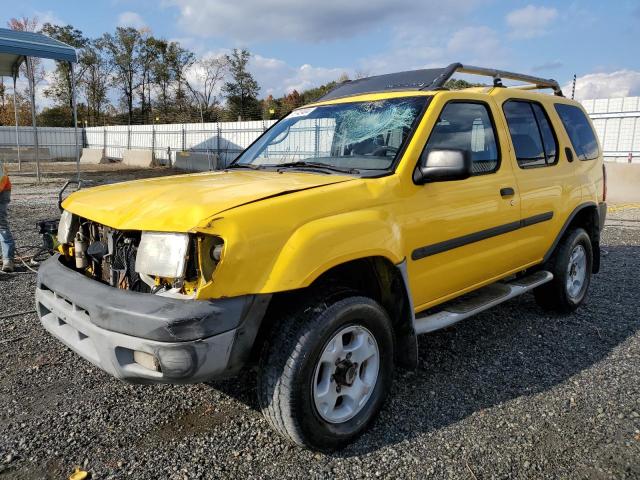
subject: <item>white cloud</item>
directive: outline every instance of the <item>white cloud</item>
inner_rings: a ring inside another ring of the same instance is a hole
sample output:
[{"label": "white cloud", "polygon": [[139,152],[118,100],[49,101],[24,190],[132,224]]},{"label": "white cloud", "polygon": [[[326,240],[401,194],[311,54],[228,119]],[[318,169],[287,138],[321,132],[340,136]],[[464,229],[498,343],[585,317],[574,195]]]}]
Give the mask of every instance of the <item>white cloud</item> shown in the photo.
[{"label": "white cloud", "polygon": [[[631,96],[640,96],[640,71],[626,70],[620,70],[609,73],[594,73],[585,75],[577,78],[575,96],[576,100],[582,100],[600,98],[607,98]],[[562,88],[566,96],[570,95],[572,86],[570,82]]]},{"label": "white cloud", "polygon": [[145,27],[146,23],[142,17],[142,16],[135,12],[130,11],[126,11],[121,13],[118,17],[118,26],[127,27],[132,27],[138,29]]},{"label": "white cloud", "polygon": [[556,60],[548,61],[541,64],[535,65],[531,68],[532,71],[537,72],[551,71],[556,70],[564,66],[563,62]]},{"label": "white cloud", "polygon": [[453,55],[457,55],[456,59],[461,55],[468,55],[478,57],[492,57],[501,50],[501,43],[496,32],[487,26],[473,26],[471,27],[465,27],[455,32],[451,37],[447,44],[447,53]]},{"label": "white cloud", "polygon": [[40,25],[44,25],[45,23],[49,23],[53,25],[58,25],[63,26],[67,24],[67,23],[50,10],[46,11],[36,11],[33,16],[37,18]]},{"label": "white cloud", "polygon": [[528,5],[526,7],[512,11],[506,17],[506,21],[511,30],[510,37],[517,38],[527,39],[545,35],[549,26],[558,16],[558,11],[554,8],[540,6]]},{"label": "white cloud", "polygon": [[261,86],[261,96],[265,97],[271,94],[275,97],[297,90],[298,92],[330,82],[339,78],[342,73],[347,73],[353,75],[352,71],[341,68],[328,68],[313,66],[309,64],[305,64],[298,66],[292,66],[279,59],[254,55],[250,61],[249,69]]},{"label": "white cloud", "polygon": [[429,28],[444,18],[451,18],[469,11],[483,0],[455,0],[444,3],[438,0],[372,0],[323,0],[319,2],[305,2],[298,0],[280,0],[268,2],[261,0],[250,0],[231,2],[224,0],[164,0],[163,6],[175,6],[179,8],[179,22],[186,31],[203,37],[228,36],[241,43],[259,40],[282,40],[293,39],[305,41],[329,41],[353,36],[377,26],[387,29],[400,22],[418,24],[424,29]]},{"label": "white cloud", "polygon": [[[270,96],[279,97],[296,90],[300,92],[336,80],[344,73],[353,77],[354,71],[350,69],[336,67],[332,68],[319,67],[308,64],[295,66],[289,64],[281,59],[254,54],[250,58],[247,68],[257,81],[260,86],[259,98]],[[200,67],[196,64],[186,73],[187,79],[192,85],[198,88],[202,88],[202,73],[199,69]],[[204,59],[232,53],[227,49],[206,51],[199,57]],[[220,81],[216,89],[216,95],[221,99],[221,92],[224,81]]]},{"label": "white cloud", "polygon": [[418,28],[400,31],[396,33],[391,48],[383,53],[366,58],[361,63],[363,69],[373,74],[386,73],[396,71],[445,66],[453,62],[501,67],[505,65],[508,54],[496,31],[486,26],[469,26],[454,30],[446,27],[435,26],[427,31]]},{"label": "white cloud", "polygon": [[[40,62],[40,68],[44,70],[44,76],[38,80],[35,90],[35,95],[36,111],[41,112],[44,108],[53,107],[55,103],[54,99],[47,97],[43,92],[52,85],[54,79],[53,74],[55,67],[54,61],[43,58]],[[23,69],[21,69],[21,74],[18,78],[16,84],[17,92],[23,95],[30,103],[30,98],[28,88],[28,81],[26,77],[23,73]],[[7,90],[7,95],[13,96],[13,81],[5,78],[5,87]]]}]

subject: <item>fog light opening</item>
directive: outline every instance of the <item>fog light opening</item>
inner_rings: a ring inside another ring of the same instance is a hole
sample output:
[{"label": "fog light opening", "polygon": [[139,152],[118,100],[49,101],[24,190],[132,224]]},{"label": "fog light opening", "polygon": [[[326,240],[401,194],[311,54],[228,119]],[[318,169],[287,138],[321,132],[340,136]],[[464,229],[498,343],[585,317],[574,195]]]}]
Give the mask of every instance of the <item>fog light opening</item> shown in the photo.
[{"label": "fog light opening", "polygon": [[133,358],[134,362],[150,370],[161,372],[160,364],[157,358],[152,354],[146,352],[140,351],[133,351]]}]

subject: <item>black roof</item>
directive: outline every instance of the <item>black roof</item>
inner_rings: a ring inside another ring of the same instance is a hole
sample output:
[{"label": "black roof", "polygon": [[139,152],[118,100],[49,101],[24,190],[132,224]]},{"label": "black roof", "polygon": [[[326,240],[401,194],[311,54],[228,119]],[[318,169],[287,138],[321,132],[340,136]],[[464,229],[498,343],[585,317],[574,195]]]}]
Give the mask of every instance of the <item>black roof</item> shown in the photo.
[{"label": "black roof", "polygon": [[345,82],[340,84],[319,99],[319,101],[324,101],[361,94],[388,91],[408,91],[431,90],[443,88],[445,83],[457,72],[492,77],[494,86],[502,86],[501,78],[505,78],[522,81],[533,84],[538,88],[552,88],[557,95],[563,95],[556,80],[534,77],[529,75],[479,67],[470,66],[459,63],[452,63],[446,67],[406,71],[375,76]]}]

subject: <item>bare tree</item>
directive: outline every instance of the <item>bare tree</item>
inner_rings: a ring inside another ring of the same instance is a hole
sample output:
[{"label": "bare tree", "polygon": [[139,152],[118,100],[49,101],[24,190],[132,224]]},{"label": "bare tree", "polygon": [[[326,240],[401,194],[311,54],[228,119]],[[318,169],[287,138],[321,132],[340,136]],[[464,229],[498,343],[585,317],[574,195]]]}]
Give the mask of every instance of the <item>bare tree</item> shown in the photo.
[{"label": "bare tree", "polygon": [[186,84],[188,88],[195,100],[199,108],[202,122],[206,114],[209,117],[218,103],[218,94],[220,90],[220,85],[227,73],[228,63],[225,55],[211,56],[202,58],[195,62],[187,75]]},{"label": "bare tree", "polygon": [[141,104],[141,113],[143,121],[148,121],[148,116],[151,111],[151,98],[154,66],[157,62],[157,57],[159,52],[158,45],[159,41],[152,36],[149,28],[147,27],[139,30],[141,36],[140,40],[139,59],[138,63],[140,69],[139,82],[136,88],[140,96]]},{"label": "bare tree", "polygon": [[133,117],[133,102],[135,90],[139,84],[141,36],[139,31],[130,27],[117,27],[115,35],[107,33],[103,36],[102,41],[109,54],[109,59],[114,71],[114,80],[113,84],[120,92],[127,108],[128,118],[128,123],[131,124]]},{"label": "bare tree", "polygon": [[[20,72],[23,75],[29,80],[29,85],[34,85],[34,89],[45,79],[45,72],[42,66],[41,58],[33,57],[27,57],[26,62],[21,65]],[[18,18],[11,18],[7,23],[9,28],[16,31],[37,32],[40,30],[39,21],[37,17],[30,18],[25,16]],[[27,95],[31,95],[30,87],[26,87]],[[30,69],[26,68],[26,63],[29,63]]]},{"label": "bare tree", "polygon": [[186,87],[186,73],[195,61],[195,55],[190,51],[181,47],[179,43],[175,42],[170,42],[171,55],[169,58],[170,62],[169,64],[174,78],[175,94],[175,104],[182,115],[188,106],[188,101]]},{"label": "bare tree", "polygon": [[108,91],[111,80],[112,66],[108,60],[102,40],[93,40],[85,48],[82,53],[79,60],[85,71],[79,84],[84,94],[89,117],[93,125],[97,125],[100,121],[103,111],[108,104]]}]

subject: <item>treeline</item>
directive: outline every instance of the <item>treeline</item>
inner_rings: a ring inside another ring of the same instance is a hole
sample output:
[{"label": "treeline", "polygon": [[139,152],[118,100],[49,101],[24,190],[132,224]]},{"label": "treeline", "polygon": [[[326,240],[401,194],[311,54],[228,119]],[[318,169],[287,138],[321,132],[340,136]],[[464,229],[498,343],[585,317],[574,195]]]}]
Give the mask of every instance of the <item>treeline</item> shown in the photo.
[{"label": "treeline", "polygon": [[[156,37],[148,28],[117,27],[114,33],[105,33],[98,38],[89,38],[80,30],[70,25],[56,25],[46,22],[41,28],[36,18],[25,18],[9,20],[8,27],[15,30],[38,31],[74,47],[78,53],[78,63],[74,66],[78,117],[79,126],[88,126],[230,121],[281,118],[293,109],[316,100],[340,83],[349,80],[346,74],[330,83],[301,92],[295,90],[280,98],[269,96],[259,100],[260,86],[247,68],[251,55],[247,49],[234,49],[231,53],[214,56],[198,57],[178,42]],[[72,103],[72,77],[69,63],[56,61],[54,71],[45,72],[39,59],[32,58],[33,81],[37,85],[48,81],[44,93],[54,104],[39,111],[37,121],[42,126],[73,126]],[[0,79],[0,125],[13,125],[15,113],[13,99],[4,81]],[[16,97],[19,125],[31,125],[30,95],[27,87],[26,91],[18,91]],[[462,80],[451,80],[447,86],[451,88],[463,88],[472,85]],[[25,77],[27,72],[23,65],[21,76]]]},{"label": "treeline", "polygon": [[[18,30],[38,31],[74,47],[78,53],[78,62],[74,67],[78,107],[78,122],[82,126],[170,123],[273,119],[284,115],[294,108],[317,98],[334,86],[336,82],[301,93],[294,91],[284,97],[259,99],[260,86],[247,68],[252,53],[245,49],[234,49],[230,54],[197,58],[195,54],[179,43],[154,36],[148,28],[117,27],[114,33],[106,33],[98,38],[89,38],[80,30],[70,25],[54,25],[47,22],[39,29],[37,19],[11,19],[8,27]],[[69,126],[73,124],[72,107],[72,78],[69,63],[56,61],[54,71],[45,72],[39,59],[33,59],[35,84],[41,84],[47,79],[44,95],[52,100],[53,106],[42,109],[38,115],[38,124],[45,126]],[[4,81],[0,85],[0,125],[14,124],[13,96]],[[25,91],[17,93],[19,123],[24,126],[31,124],[28,86]]]}]

